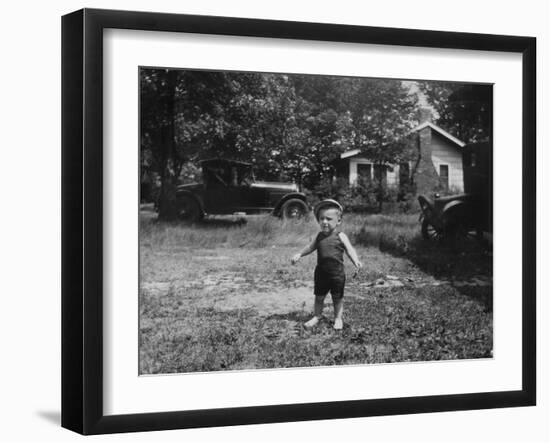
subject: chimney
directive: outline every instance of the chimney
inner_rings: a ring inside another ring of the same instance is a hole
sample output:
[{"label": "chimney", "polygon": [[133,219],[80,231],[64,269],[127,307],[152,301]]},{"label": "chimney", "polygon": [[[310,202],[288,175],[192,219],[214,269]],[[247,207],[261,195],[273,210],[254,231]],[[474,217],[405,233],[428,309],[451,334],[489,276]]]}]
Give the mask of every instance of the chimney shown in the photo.
[{"label": "chimney", "polygon": [[[434,193],[442,189],[440,179],[432,160],[432,128],[428,126],[416,132],[416,136],[418,145],[418,158],[416,167],[413,173],[413,179],[416,189],[416,193],[430,196]],[[422,107],[421,111],[425,110],[426,112],[418,113],[424,116],[428,114],[431,118],[431,110]]]},{"label": "chimney", "polygon": [[432,112],[431,108],[427,107],[420,107],[417,113],[418,117],[419,125],[424,123],[427,122],[432,122]]}]

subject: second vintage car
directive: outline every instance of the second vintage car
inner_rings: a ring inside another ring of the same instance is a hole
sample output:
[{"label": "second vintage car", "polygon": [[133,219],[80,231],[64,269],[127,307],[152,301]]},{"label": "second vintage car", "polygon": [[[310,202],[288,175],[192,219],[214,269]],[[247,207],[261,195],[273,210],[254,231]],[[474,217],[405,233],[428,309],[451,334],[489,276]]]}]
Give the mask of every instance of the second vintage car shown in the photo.
[{"label": "second vintage car", "polygon": [[421,231],[424,239],[449,240],[453,242],[462,241],[465,236],[473,235],[479,240],[492,237],[493,216],[492,185],[492,151],[489,142],[465,145],[462,155],[463,164],[465,193],[440,197],[437,194],[433,200],[421,194],[418,198],[421,209]]},{"label": "second vintage car", "polygon": [[247,214],[270,213],[276,216],[287,219],[298,219],[306,217],[310,212],[305,195],[299,191],[296,184],[290,183],[259,181],[255,180],[252,165],[245,162],[223,159],[202,160],[201,165],[203,178],[202,183],[197,183],[181,185],[177,188],[177,195],[178,214],[180,218],[190,221],[198,221],[206,215],[216,215],[242,213]]}]

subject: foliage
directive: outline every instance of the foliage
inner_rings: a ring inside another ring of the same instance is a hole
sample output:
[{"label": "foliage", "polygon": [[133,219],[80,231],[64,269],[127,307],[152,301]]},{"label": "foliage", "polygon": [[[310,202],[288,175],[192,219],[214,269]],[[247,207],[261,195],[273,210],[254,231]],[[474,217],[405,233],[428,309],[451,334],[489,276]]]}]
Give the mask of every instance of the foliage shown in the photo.
[{"label": "foliage", "polygon": [[405,156],[405,148],[396,142],[411,128],[415,99],[399,81],[320,76],[247,73],[142,68],[140,72],[141,89],[141,150],[142,168],[149,174],[156,173],[161,183],[159,206],[161,219],[169,219],[175,215],[172,211],[175,187],[179,181],[184,164],[210,157],[222,157],[252,161],[259,178],[291,180],[307,188],[314,188],[331,170],[331,163],[340,153],[353,148],[359,148],[379,165],[397,161]]},{"label": "foliage", "polygon": [[403,141],[405,137],[413,126],[416,107],[416,97],[410,94],[401,82],[395,80],[350,78],[341,80],[340,91],[343,106],[348,108],[354,125],[354,140],[353,147],[361,149],[364,156],[370,159],[377,165],[395,164],[410,160],[410,153]]},{"label": "foliage", "polygon": [[419,88],[438,115],[435,123],[443,128],[453,135],[467,143],[486,141],[490,135],[492,120],[492,85],[478,85],[449,82],[430,82],[424,81],[417,84]]},{"label": "foliage", "polygon": [[329,198],[336,199],[345,207],[346,211],[358,213],[407,212],[415,211],[417,205],[415,201],[415,197],[409,188],[402,186],[395,188],[387,185],[385,181],[375,179],[371,180],[367,180],[360,176],[354,185],[350,185],[347,177],[342,177],[333,179],[323,179],[308,195],[308,200],[313,204],[325,198]]},{"label": "foliage", "polygon": [[[187,172],[196,170],[199,160],[214,157],[228,158],[253,162],[258,178],[294,181],[303,188],[316,190],[326,178],[333,175],[332,163],[341,153],[356,148],[378,168],[414,160],[417,153],[406,136],[416,123],[415,117],[418,106],[418,96],[411,92],[410,82],[396,80],[290,74],[277,74],[142,68],[140,72],[141,165],[143,178],[150,187],[160,183],[158,206],[161,219],[175,218],[175,190],[184,175],[187,182],[191,178]],[[438,114],[437,123],[459,138],[469,142],[488,138],[491,119],[491,86],[436,82],[417,82],[417,87]],[[391,199],[383,180],[348,190],[344,197],[352,207],[362,206],[370,207],[373,195],[380,212],[384,203]],[[148,188],[146,194],[155,195]]]}]

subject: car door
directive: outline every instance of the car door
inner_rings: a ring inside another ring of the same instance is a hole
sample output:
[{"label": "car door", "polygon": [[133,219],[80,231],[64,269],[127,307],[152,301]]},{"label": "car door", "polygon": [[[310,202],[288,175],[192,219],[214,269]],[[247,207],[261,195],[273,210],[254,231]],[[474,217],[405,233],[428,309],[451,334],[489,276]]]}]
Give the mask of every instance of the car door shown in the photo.
[{"label": "car door", "polygon": [[209,214],[227,214],[235,212],[236,198],[235,188],[229,184],[230,175],[223,169],[219,168],[210,168],[204,171],[205,187],[205,194],[204,198],[205,206],[205,211]]}]

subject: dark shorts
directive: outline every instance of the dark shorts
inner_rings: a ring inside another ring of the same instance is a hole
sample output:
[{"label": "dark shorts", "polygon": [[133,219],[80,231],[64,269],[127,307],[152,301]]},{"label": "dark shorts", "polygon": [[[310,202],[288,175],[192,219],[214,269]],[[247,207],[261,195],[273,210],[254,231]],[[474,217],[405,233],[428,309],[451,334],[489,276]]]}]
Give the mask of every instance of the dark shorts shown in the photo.
[{"label": "dark shorts", "polygon": [[345,274],[343,268],[339,269],[332,269],[326,270],[318,266],[315,268],[314,279],[314,292],[315,296],[326,296],[330,291],[332,298],[337,299],[342,298],[344,294],[345,280]]}]

